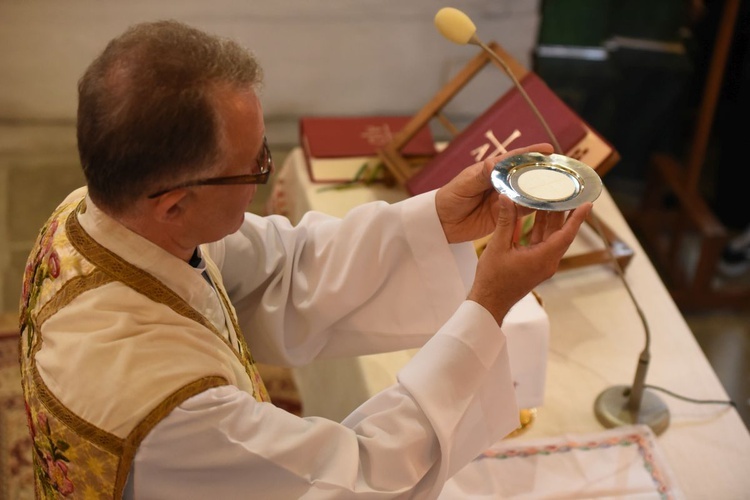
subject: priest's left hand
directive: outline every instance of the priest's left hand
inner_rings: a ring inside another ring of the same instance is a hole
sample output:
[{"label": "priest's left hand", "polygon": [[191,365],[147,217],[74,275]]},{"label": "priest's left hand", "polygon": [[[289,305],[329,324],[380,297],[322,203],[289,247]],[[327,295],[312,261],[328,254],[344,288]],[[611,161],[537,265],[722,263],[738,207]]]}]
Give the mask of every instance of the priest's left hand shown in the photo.
[{"label": "priest's left hand", "polygon": [[[554,151],[550,144],[541,143],[512,150],[502,155],[489,158],[466,168],[447,184],[439,189],[436,195],[436,209],[448,242],[455,243],[477,240],[491,233],[495,229],[498,215],[498,193],[491,184],[490,175],[496,163],[508,157],[529,152],[537,152],[548,155]],[[520,217],[532,210],[518,207]]]}]

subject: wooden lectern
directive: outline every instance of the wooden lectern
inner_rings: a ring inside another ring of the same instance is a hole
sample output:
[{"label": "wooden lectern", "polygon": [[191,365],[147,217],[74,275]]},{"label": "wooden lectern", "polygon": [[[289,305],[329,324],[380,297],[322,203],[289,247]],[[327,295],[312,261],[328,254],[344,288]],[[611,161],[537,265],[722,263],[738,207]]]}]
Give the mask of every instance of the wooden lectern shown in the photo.
[{"label": "wooden lectern", "polygon": [[[460,132],[442,113],[443,108],[490,62],[500,67],[483,49],[463,67],[461,71],[438,92],[394,137],[392,141],[378,151],[378,155],[398,183],[405,186],[411,194],[415,194],[410,188],[410,182],[420,171],[432,168],[432,160],[422,164],[415,164],[406,160],[400,152],[406,143],[435,118],[451,133],[452,139],[448,146],[470,134],[476,133],[470,125]],[[621,159],[617,151],[547,89],[547,94],[552,95],[556,106],[563,106],[567,113],[572,115],[585,133],[583,137],[563,147],[566,151],[556,151],[579,159],[593,168],[601,177]],[[565,257],[559,266],[560,271],[589,265],[611,263],[613,257],[624,270],[634,254],[632,249],[624,242],[605,224],[592,214],[587,221],[606,243],[606,247],[583,254]],[[531,72],[505,51],[495,42],[490,42],[487,46],[502,59],[519,82],[527,80]],[[541,113],[545,113],[545,102],[534,101]],[[532,142],[553,142],[546,136]],[[509,145],[509,149],[528,144],[519,142]],[[538,129],[543,129],[543,125],[536,120],[532,125]],[[501,100],[511,93],[518,93],[517,89],[511,88]],[[464,164],[451,166],[461,168],[469,165],[468,161]],[[597,161],[591,162],[586,160],[586,154]],[[484,119],[487,112],[476,120]],[[558,131],[551,127],[556,136]],[[487,111],[492,111],[496,105]]]}]

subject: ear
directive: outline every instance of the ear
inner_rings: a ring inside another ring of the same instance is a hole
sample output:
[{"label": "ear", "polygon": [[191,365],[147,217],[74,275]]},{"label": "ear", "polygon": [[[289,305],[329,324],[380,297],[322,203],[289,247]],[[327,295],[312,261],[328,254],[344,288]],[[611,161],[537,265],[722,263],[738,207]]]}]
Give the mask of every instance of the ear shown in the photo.
[{"label": "ear", "polygon": [[152,200],[151,208],[154,219],[165,224],[179,224],[186,211],[186,206],[189,196],[189,190],[184,188],[179,188],[165,193]]}]

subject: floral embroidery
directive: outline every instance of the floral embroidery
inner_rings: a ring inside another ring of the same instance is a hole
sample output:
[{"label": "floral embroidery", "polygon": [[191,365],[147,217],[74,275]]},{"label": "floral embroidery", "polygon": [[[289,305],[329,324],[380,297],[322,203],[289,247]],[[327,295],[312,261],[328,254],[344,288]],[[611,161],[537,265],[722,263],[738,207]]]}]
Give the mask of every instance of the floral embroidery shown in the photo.
[{"label": "floral embroidery", "polygon": [[26,414],[33,446],[35,470],[39,481],[46,493],[51,496],[55,496],[55,493],[67,497],[75,491],[74,484],[68,477],[68,465],[70,461],[64,453],[69,449],[69,444],[63,440],[56,440],[52,434],[46,413],[38,412],[35,427],[30,408],[27,403]]},{"label": "floral embroidery", "polygon": [[644,470],[650,475],[656,489],[662,499],[666,500],[672,498],[667,480],[664,474],[657,465],[656,458],[653,453],[653,444],[648,437],[638,433],[633,433],[620,436],[616,436],[583,442],[570,441],[562,443],[542,446],[526,445],[499,450],[488,449],[476,459],[493,458],[502,460],[509,459],[551,455],[571,452],[576,450],[589,451],[606,448],[636,446],[639,454],[642,458]]},{"label": "floral embroidery", "polygon": [[28,261],[25,270],[22,291],[20,318],[20,327],[21,335],[28,327],[27,344],[27,355],[30,353],[36,337],[36,332],[30,317],[30,311],[35,310],[43,282],[47,279],[56,279],[60,274],[60,258],[58,254],[53,248],[53,240],[59,225],[58,219],[54,218],[41,230],[40,235],[41,240],[36,255]]},{"label": "floral embroidery", "polygon": [[[37,380],[39,376],[34,364],[33,355],[43,342],[43,334],[40,326],[54,308],[59,307],[60,297],[71,291],[67,284],[96,270],[98,264],[89,262],[70,242],[71,228],[69,215],[78,201],[60,206],[41,230],[34,250],[29,258],[25,269],[20,311],[23,385],[27,404],[26,411],[32,448],[33,473],[38,498],[95,497],[105,491],[111,491],[114,498],[121,491],[129,468],[122,440],[102,429],[95,428],[79,420],[66,408],[61,406],[55,396]],[[267,392],[243,338],[240,337],[242,345],[239,356],[251,381],[253,394],[260,401],[270,401]],[[224,379],[217,381],[218,377],[207,377],[195,383],[181,389],[186,395],[190,391],[226,383]],[[163,417],[155,413],[149,424],[148,418],[137,424],[144,428]],[[228,308],[235,330],[240,332],[230,304]],[[158,407],[163,412],[170,402],[166,400]]]},{"label": "floral embroidery", "polygon": [[60,259],[56,251],[53,250],[50,254],[48,258],[48,267],[49,275],[53,278],[58,278],[60,271]]}]

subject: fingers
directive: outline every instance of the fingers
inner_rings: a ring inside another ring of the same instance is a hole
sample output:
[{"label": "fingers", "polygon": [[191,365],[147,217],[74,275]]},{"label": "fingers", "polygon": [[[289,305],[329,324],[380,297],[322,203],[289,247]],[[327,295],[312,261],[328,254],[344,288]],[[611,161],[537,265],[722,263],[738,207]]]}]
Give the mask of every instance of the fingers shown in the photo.
[{"label": "fingers", "polygon": [[591,203],[584,204],[575,210],[566,218],[565,212],[536,212],[533,238],[537,242],[529,247],[517,247],[514,242],[514,235],[519,213],[518,208],[513,201],[504,195],[497,195],[498,214],[495,232],[480,257],[474,282],[467,297],[486,308],[495,318],[500,325],[509,309],[523,296],[540,283],[554,275],[562,258],[577,234],[578,230],[591,209]]},{"label": "fingers", "polygon": [[[530,245],[534,245],[542,242],[546,240],[563,227],[572,214],[564,211],[537,211],[534,217],[534,223],[528,240]],[[578,207],[576,215],[571,224],[576,227],[579,227],[588,214],[591,208],[590,204],[585,204],[585,206]],[[581,218],[581,222],[577,221]]]},{"label": "fingers", "polygon": [[565,220],[565,212],[541,211],[537,211],[534,217],[534,223],[529,238],[529,243],[532,245],[545,241],[548,237],[561,228]]},{"label": "fingers", "polygon": [[505,249],[513,247],[516,227],[516,223],[518,216],[516,204],[505,195],[498,194],[498,204],[499,208],[498,212],[497,223],[492,240],[497,240]]},{"label": "fingers", "polygon": [[563,211],[557,211],[555,212],[549,212],[547,218],[547,223],[545,229],[544,237],[545,239],[551,235],[554,232],[562,227],[566,219],[567,212]]},{"label": "fingers", "polygon": [[560,238],[561,240],[560,244],[567,249],[573,241],[583,223],[591,210],[593,206],[591,203],[585,203],[574,210],[563,222],[561,227],[553,233],[550,233],[550,237]]},{"label": "fingers", "polygon": [[582,205],[575,209],[573,213],[569,216],[565,222],[565,225],[571,224],[575,229],[576,233],[582,224],[586,219],[590,213],[593,208],[593,204],[589,202]]},{"label": "fingers", "polygon": [[548,212],[540,211],[535,213],[533,225],[528,239],[529,245],[535,245],[542,242],[545,238],[547,223],[548,216]]}]

